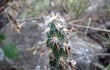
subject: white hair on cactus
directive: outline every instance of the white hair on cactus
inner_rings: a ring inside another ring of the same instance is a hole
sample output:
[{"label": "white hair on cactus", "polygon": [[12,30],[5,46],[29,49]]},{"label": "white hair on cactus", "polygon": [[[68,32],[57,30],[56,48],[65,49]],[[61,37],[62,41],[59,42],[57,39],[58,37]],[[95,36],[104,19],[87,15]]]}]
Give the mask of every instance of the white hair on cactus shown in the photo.
[{"label": "white hair on cactus", "polygon": [[76,61],[72,60],[71,59],[71,64],[74,65],[76,65]]},{"label": "white hair on cactus", "polygon": [[[54,21],[54,20],[58,22],[54,24],[59,28],[60,26],[61,28],[64,27],[66,24],[65,24],[66,21],[65,21],[65,19],[62,17],[60,15],[59,13],[54,13],[53,11],[48,16],[46,16],[45,23],[43,24],[48,25],[50,22]],[[61,26],[62,26],[62,27]]]},{"label": "white hair on cactus", "polygon": [[47,17],[46,15],[45,24],[47,25],[54,20],[57,19],[58,16],[53,13],[55,12],[51,12]]},{"label": "white hair on cactus", "polygon": [[46,28],[44,32],[40,33],[42,34],[46,33],[50,31],[50,30],[49,26],[48,28]]}]

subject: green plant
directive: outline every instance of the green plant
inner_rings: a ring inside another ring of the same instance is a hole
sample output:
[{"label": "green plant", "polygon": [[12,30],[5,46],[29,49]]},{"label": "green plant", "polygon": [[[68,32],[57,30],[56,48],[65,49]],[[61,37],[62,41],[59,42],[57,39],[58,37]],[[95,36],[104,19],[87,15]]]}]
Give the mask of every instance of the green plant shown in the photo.
[{"label": "green plant", "polygon": [[5,55],[7,57],[12,60],[17,60],[19,57],[18,50],[15,45],[16,44],[10,43],[9,44],[5,44],[2,48]]},{"label": "green plant", "polygon": [[[2,46],[2,49],[6,57],[7,57],[12,60],[17,60],[19,57],[18,50],[15,45],[16,44],[10,43],[8,44],[4,44],[4,46]],[[4,39],[5,41],[5,37],[4,34],[0,34],[0,41],[1,43]]]},{"label": "green plant", "polygon": [[65,51],[64,51],[62,46],[64,46],[62,44],[64,40],[64,35],[59,31],[58,30],[55,26],[53,22],[51,22],[49,26],[50,26],[50,32],[46,34],[48,35],[47,45],[50,49],[50,62],[51,70],[56,70],[54,69],[63,70],[63,68],[59,62],[62,62],[60,60],[61,56],[62,58],[66,58],[66,54]]},{"label": "green plant", "polygon": [[0,34],[0,42],[4,40],[5,38],[6,37],[2,34]]},{"label": "green plant", "polygon": [[[65,28],[65,26],[63,27],[62,23],[63,24],[65,23],[59,22],[61,23],[55,22],[59,20],[56,20],[59,18],[55,16],[55,17],[53,20],[51,16],[51,20],[52,19],[49,23],[48,21],[47,27],[48,25],[47,36],[48,38],[46,44],[49,49],[50,62],[49,60],[50,68],[52,70],[67,70],[69,65],[72,69],[73,70],[74,70],[74,65],[72,63],[70,57],[69,59],[70,51],[70,47],[68,47],[66,37],[64,28]],[[59,24],[60,24],[62,25],[60,26]]]},{"label": "green plant", "polygon": [[[2,46],[2,49],[6,57],[7,57],[12,60],[17,60],[19,57],[18,50],[15,45],[16,44],[10,43],[8,44],[4,44],[4,46]],[[1,43],[4,39],[5,41],[5,37],[4,34],[0,34],[0,41]]]}]

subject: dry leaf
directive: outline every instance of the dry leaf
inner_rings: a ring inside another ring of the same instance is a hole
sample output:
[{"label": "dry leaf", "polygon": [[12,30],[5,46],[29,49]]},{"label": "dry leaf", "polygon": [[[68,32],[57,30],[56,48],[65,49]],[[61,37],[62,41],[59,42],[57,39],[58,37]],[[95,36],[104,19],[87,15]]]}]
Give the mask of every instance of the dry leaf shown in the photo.
[{"label": "dry leaf", "polygon": [[20,33],[20,31],[21,27],[25,24],[23,23],[19,24],[15,21],[13,21],[12,26],[16,31],[19,35]]}]

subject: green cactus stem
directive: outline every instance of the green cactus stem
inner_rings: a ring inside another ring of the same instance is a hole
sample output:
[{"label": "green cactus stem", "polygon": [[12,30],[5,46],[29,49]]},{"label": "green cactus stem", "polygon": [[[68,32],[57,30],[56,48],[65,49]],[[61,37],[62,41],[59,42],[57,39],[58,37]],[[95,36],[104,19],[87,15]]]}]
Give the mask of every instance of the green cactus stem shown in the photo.
[{"label": "green cactus stem", "polygon": [[69,50],[67,46],[66,45],[65,39],[65,35],[63,31],[61,30],[63,29],[60,30],[59,31],[55,25],[54,21],[53,21],[48,24],[48,25],[50,29],[50,30],[51,31],[47,32],[47,36],[48,38],[46,44],[49,49],[50,61],[49,62],[50,66],[50,70],[67,70],[68,66],[67,68],[68,64],[67,60],[69,55]]}]

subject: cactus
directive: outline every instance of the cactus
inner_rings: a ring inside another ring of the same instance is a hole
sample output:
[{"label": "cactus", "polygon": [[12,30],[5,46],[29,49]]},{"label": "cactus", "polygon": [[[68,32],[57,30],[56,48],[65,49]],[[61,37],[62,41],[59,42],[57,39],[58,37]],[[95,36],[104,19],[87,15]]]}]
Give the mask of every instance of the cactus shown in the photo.
[{"label": "cactus", "polygon": [[[68,68],[68,66],[70,66],[72,70],[74,70],[74,68],[73,64],[72,64],[70,59],[69,58],[70,53],[70,49],[67,44],[67,41],[64,29],[65,27],[60,27],[62,26],[64,26],[60,23],[56,23],[57,19],[59,19],[57,16],[56,18],[50,21],[47,26],[48,26],[47,35],[48,38],[46,44],[49,49],[49,58],[50,56],[49,60],[50,58],[49,62],[50,66],[50,70],[67,70]],[[59,28],[58,25],[59,24],[61,24],[61,25]]]}]

